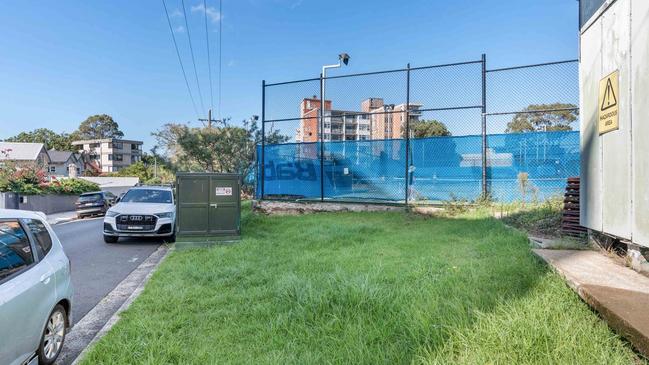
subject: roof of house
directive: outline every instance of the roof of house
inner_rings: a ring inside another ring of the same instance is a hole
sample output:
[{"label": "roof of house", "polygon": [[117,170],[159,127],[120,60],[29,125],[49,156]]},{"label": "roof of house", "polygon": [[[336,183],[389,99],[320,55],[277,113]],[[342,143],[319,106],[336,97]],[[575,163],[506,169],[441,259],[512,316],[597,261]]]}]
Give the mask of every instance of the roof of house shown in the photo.
[{"label": "roof of house", "polygon": [[74,145],[80,145],[94,143],[110,142],[114,142],[118,143],[120,142],[124,143],[143,144],[143,141],[131,140],[115,138],[108,138],[106,139],[96,139],[80,140],[72,141],[71,144]]},{"label": "roof of house", "polygon": [[49,149],[48,154],[52,163],[63,163],[67,162],[70,158],[74,156],[75,157],[73,152],[69,151],[62,151],[50,150]]},{"label": "roof of house", "polygon": [[98,184],[102,189],[110,187],[131,187],[136,185],[140,182],[138,177],[103,177],[105,176],[89,177],[83,176],[79,178]]},{"label": "roof of house", "polygon": [[38,157],[42,150],[47,153],[42,143],[33,143],[11,142],[0,142],[0,151],[4,151],[7,153],[0,153],[0,160],[8,160],[31,161],[35,161]]}]

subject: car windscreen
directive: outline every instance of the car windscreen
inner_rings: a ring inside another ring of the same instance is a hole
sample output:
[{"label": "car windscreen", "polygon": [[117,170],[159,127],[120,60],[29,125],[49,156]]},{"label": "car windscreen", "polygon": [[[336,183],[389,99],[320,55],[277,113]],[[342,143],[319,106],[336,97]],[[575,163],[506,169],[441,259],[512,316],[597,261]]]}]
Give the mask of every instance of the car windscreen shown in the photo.
[{"label": "car windscreen", "polygon": [[120,202],[135,203],[172,203],[172,196],[171,192],[167,190],[149,189],[135,189],[127,192],[121,200]]},{"label": "car windscreen", "polygon": [[78,201],[82,203],[87,202],[97,201],[102,199],[102,195],[98,193],[96,194],[89,194],[81,195],[78,200]]}]

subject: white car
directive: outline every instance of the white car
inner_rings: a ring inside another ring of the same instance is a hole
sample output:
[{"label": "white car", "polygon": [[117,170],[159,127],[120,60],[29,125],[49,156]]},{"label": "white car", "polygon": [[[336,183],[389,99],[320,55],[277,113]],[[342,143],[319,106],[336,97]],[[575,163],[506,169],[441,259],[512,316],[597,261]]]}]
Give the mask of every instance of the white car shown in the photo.
[{"label": "white car", "polygon": [[120,237],[159,237],[168,242],[174,242],[176,237],[176,210],[172,188],[163,186],[142,186],[132,188],[113,206],[105,213],[103,232],[105,243],[116,243]]},{"label": "white car", "polygon": [[63,250],[61,243],[47,223],[43,214],[27,211],[0,209],[0,364],[53,364],[60,353],[68,330],[72,322],[71,313],[73,289],[70,273],[70,262]]}]

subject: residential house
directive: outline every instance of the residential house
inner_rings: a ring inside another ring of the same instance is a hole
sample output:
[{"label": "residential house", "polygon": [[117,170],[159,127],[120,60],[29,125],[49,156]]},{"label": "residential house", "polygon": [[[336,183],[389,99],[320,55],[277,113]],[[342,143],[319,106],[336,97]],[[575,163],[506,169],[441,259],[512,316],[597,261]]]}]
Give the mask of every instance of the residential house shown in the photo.
[{"label": "residential house", "polygon": [[83,174],[84,164],[79,154],[69,151],[63,151],[49,150],[48,153],[50,157],[50,163],[47,170],[49,175],[57,176],[72,177],[80,176]]},{"label": "residential house", "polygon": [[46,169],[51,162],[50,157],[43,143],[4,142],[0,142],[0,164],[6,161],[13,161],[19,163],[34,163]]}]

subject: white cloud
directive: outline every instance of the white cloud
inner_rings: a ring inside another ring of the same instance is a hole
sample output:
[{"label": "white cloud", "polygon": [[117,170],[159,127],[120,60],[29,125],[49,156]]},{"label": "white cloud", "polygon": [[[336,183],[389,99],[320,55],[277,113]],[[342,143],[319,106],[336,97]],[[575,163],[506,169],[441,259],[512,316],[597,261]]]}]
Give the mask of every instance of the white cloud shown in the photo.
[{"label": "white cloud", "polygon": [[229,60],[227,64],[228,67],[232,67],[236,65],[236,62],[233,60]]},{"label": "white cloud", "polygon": [[170,13],[171,18],[172,17],[179,17],[183,16],[183,13],[178,9],[176,9],[174,10]]},{"label": "white cloud", "polygon": [[208,6],[206,10],[203,5],[204,4],[198,4],[191,7],[191,12],[193,13],[198,12],[202,14],[206,13],[208,18],[214,23],[215,23],[219,22],[223,18],[219,11],[214,8],[215,7]]},{"label": "white cloud", "polygon": [[184,33],[185,31],[185,27],[181,25],[178,26],[174,28],[174,33]]},{"label": "white cloud", "polygon": [[294,1],[290,6],[289,5],[290,9],[294,9],[298,7],[302,4],[303,0],[298,0]]}]

